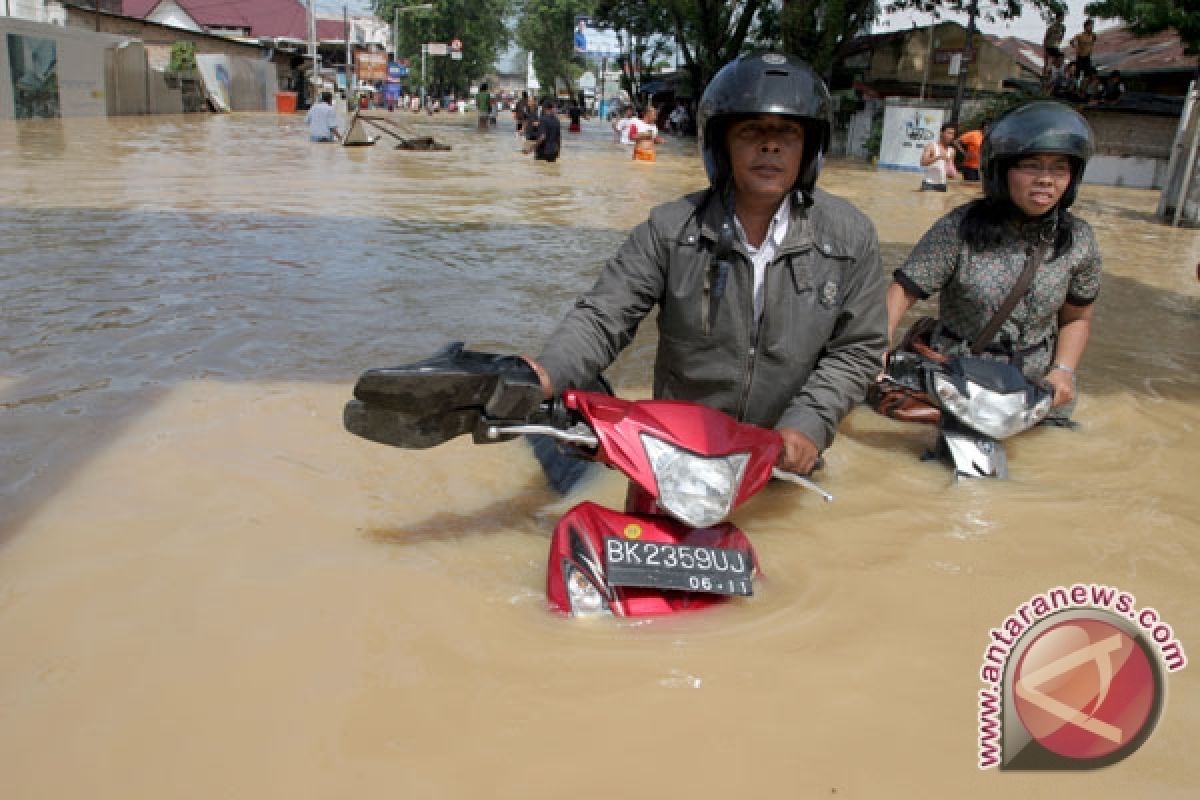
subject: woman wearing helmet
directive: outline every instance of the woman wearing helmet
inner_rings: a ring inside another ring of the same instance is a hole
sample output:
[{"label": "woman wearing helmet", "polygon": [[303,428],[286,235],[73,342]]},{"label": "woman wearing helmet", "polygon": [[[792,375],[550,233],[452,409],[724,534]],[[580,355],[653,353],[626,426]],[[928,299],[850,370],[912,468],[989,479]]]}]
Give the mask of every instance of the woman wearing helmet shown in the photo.
[{"label": "woman wearing helmet", "polygon": [[1083,117],[1066,105],[1042,100],[1018,107],[995,122],[982,143],[981,167],[985,197],[957,208],[940,219],[918,242],[887,291],[889,342],[893,341],[898,321],[916,300],[939,294],[939,316],[929,344],[947,357],[965,353],[993,322],[1024,271],[1032,272],[1032,282],[982,352],[1015,364],[1030,380],[1045,380],[1054,388],[1054,419],[1066,420],[1076,399],[1075,375],[1089,337],[1093,306],[1099,287],[1102,260],[1090,225],[1069,213],[1092,149],[1091,131]]},{"label": "woman wearing helmet", "polygon": [[783,467],[806,474],[832,440],[838,423],[871,383],[885,344],[884,282],[875,231],[868,219],[850,205],[814,188],[830,134],[830,97],[822,81],[805,63],[769,52],[743,56],[721,69],[705,90],[699,108],[700,147],[711,187],[654,209],[607,264],[594,287],[578,299],[534,363],[547,394],[594,380],[632,339],[642,319],[657,305],[658,346],[654,369],[654,397],[697,401],[757,425],[779,429],[785,441]]}]

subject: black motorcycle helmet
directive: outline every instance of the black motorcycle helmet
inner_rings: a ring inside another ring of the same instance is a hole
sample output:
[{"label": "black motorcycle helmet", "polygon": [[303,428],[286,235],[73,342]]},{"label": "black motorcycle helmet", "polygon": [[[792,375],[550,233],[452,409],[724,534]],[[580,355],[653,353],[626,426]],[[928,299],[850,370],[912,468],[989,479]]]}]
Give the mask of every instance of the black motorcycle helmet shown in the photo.
[{"label": "black motorcycle helmet", "polygon": [[698,105],[697,122],[700,149],[710,184],[721,193],[730,187],[731,168],[725,141],[725,130],[737,117],[759,114],[780,114],[800,120],[805,126],[804,152],[800,170],[794,189],[800,189],[807,199],[811,197],[830,138],[832,102],[825,84],[810,66],[796,58],[776,53],[745,54],[723,67],[708,84]]},{"label": "black motorcycle helmet", "polygon": [[1071,180],[1059,203],[1059,208],[1066,209],[1073,203],[1087,163],[1093,153],[1092,132],[1084,117],[1068,106],[1054,101],[1036,101],[1015,108],[1001,117],[991,126],[982,143],[980,161],[984,193],[988,198],[1008,199],[1007,172],[1020,157],[1037,154],[1062,154],[1068,157],[1072,166]]}]

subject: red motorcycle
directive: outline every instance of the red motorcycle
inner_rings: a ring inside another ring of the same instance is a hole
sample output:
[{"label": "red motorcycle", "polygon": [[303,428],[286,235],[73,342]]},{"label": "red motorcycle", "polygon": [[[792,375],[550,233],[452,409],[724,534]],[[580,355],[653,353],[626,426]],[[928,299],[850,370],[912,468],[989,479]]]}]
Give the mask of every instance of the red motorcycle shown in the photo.
[{"label": "red motorcycle", "polygon": [[517,358],[465,351],[458,342],[432,358],[414,365],[364,372],[343,415],[347,430],[374,441],[407,448],[425,448],[469,432],[479,444],[525,435],[568,445],[559,457],[599,463],[622,471],[631,481],[623,513],[585,501],[572,508],[558,521],[551,542],[547,575],[547,597],[553,609],[569,615],[653,616],[706,608],[737,595],[750,596],[760,572],[754,550],[746,535],[726,519],[730,513],[760,491],[772,477],[800,484],[829,500],[833,498],[806,478],[774,467],[783,446],[778,432],[739,422],[724,413],[695,403],[659,400],[625,401],[600,392],[568,390],[553,401],[540,404],[541,388],[531,369]]}]

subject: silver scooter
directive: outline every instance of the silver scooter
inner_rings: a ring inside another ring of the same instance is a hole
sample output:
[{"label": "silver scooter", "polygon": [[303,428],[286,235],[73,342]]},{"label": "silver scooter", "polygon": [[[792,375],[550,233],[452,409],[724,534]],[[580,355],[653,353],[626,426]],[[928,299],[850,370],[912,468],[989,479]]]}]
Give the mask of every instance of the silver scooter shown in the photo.
[{"label": "silver scooter", "polygon": [[941,363],[913,352],[899,351],[892,355],[885,374],[886,379],[913,392],[922,394],[941,412],[937,427],[937,443],[931,456],[952,461],[956,478],[1008,478],[1008,462],[1003,440],[1023,432],[1043,421],[1051,409],[1053,393],[1047,386],[1030,381],[1015,367],[1007,363],[973,356],[960,356]]}]

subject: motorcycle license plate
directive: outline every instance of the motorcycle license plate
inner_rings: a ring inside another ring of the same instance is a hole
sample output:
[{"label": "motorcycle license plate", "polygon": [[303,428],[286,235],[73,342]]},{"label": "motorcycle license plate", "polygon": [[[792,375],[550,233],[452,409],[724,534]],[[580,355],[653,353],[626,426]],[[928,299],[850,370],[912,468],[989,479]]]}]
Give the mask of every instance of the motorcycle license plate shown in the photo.
[{"label": "motorcycle license plate", "polygon": [[737,549],[666,543],[605,537],[605,567],[609,586],[624,586],[691,591],[730,595],[752,596],[754,564],[749,552]]}]

